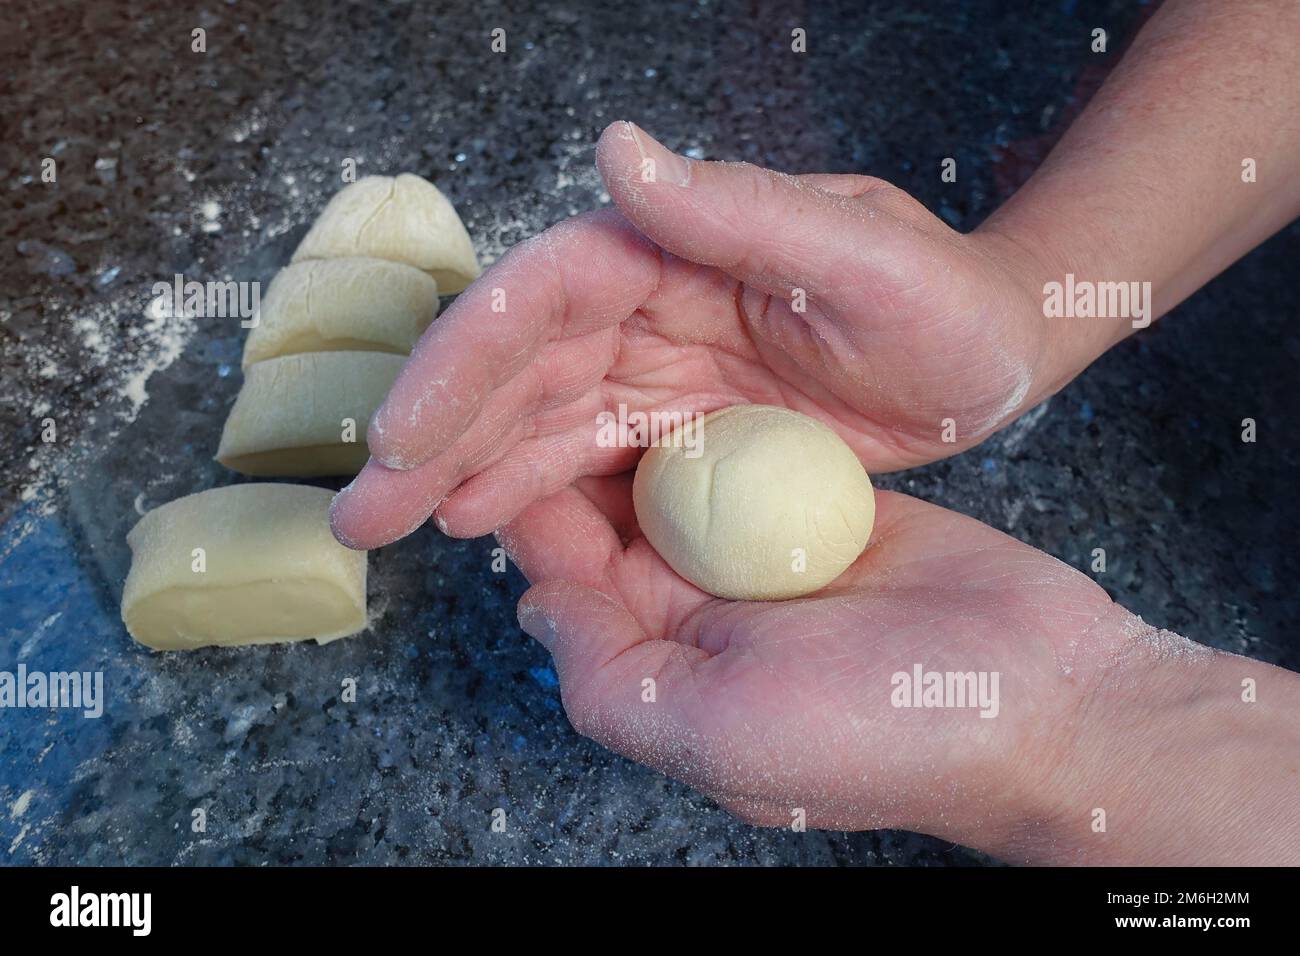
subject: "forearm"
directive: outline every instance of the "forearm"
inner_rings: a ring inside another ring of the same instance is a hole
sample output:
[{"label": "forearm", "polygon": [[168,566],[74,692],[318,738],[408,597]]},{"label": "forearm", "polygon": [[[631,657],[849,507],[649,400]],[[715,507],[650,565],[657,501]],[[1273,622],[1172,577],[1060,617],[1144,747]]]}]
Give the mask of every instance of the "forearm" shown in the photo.
[{"label": "forearm", "polygon": [[1022,810],[1022,824],[989,850],[1012,862],[1177,865],[1300,865],[1300,675],[1239,656],[1217,652],[1142,624],[1138,618],[1122,617],[1116,626],[1133,632],[1129,652],[1113,664],[1081,704],[1076,719],[1054,730],[1041,765],[1050,769]]},{"label": "forearm", "polygon": [[[1300,62],[1293,51],[1300,40],[1300,5],[1291,0],[1171,0],[1150,20],[1110,78],[1033,177],[975,233],[1020,259],[1032,274],[1031,283],[1064,282],[1066,274],[1094,282],[1151,282],[1151,319],[1163,314],[1260,242],[1300,214]],[[1102,352],[1134,330],[1129,317],[1107,318],[1049,318],[1051,346],[1047,370],[1037,384],[1037,400],[1060,388]],[[1254,162],[1256,182],[1242,175],[1247,159]]]}]

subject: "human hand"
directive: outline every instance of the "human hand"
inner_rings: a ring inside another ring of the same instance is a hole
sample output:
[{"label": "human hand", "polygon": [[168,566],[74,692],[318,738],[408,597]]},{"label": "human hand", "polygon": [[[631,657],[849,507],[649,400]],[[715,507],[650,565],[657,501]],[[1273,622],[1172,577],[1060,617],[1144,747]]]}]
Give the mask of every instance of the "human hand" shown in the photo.
[{"label": "human hand", "polygon": [[[461,538],[488,533],[536,500],[585,475],[613,474],[633,466],[637,448],[599,448],[595,440],[599,412],[703,412],[743,402],[783,405],[819,418],[837,430],[871,471],[898,469],[943,457],[974,444],[1043,396],[1034,379],[1047,347],[1038,295],[1018,263],[1024,256],[996,239],[956,234],[901,191],[870,177],[843,175],[788,176],[744,164],[694,162],[675,156],[629,123],[607,128],[598,147],[598,163],[618,210],[577,216],[514,248],[429,328],[371,425],[368,438],[374,459],[336,503],[333,523],[342,540],[357,547],[378,547],[412,531],[437,507],[442,529]],[[795,311],[796,288],[806,297],[806,312]]]},{"label": "human hand", "polygon": [[[520,623],[554,655],[566,711],[581,734],[700,789],[747,822],[789,827],[801,809],[808,827],[847,830],[887,827],[930,833],[1016,861],[1114,863],[1294,863],[1300,856],[1300,830],[1293,806],[1300,679],[1274,667],[1212,650],[1151,627],[1116,605],[1086,575],[971,519],[899,494],[880,492],[873,544],[843,576],[817,595],[788,602],[732,602],[710,597],[676,575],[638,533],[627,475],[587,479],[527,508],[497,536],[533,584],[519,604]],[[894,706],[895,676],[918,666],[928,673],[998,675],[990,707],[909,708]],[[1259,703],[1245,703],[1239,693],[1246,676],[1259,686]]]},{"label": "human hand", "polygon": [[[1100,669],[1124,649],[1113,623],[1121,612],[1090,579],[1046,555],[962,516],[896,493],[880,492],[873,543],[856,563],[829,587],[807,598],[783,602],[734,602],[713,598],[676,575],[640,534],[631,502],[630,475],[588,479],[532,506],[497,533],[499,540],[533,585],[519,605],[520,624],[553,653],[567,713],[581,734],[702,790],[745,820],[766,825],[790,825],[795,808],[804,809],[809,827],[851,830],[892,826],[969,839],[977,823],[986,841],[1008,836],[1022,813],[1034,806],[1054,762],[1052,734],[1069,723]],[[892,703],[894,673],[924,671],[998,674],[994,704],[985,718],[974,705],[965,709],[898,709]],[[646,681],[653,681],[653,700],[646,701]]]}]

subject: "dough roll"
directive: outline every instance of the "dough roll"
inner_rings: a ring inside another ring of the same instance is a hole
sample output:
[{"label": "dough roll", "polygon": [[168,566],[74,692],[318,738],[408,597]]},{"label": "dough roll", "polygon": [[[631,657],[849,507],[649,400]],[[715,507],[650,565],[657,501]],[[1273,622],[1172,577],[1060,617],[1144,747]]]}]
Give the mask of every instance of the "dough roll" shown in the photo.
[{"label": "dough roll", "polygon": [[367,461],[366,429],[370,418],[384,399],[407,358],[383,352],[310,352],[254,363],[246,370],[244,384],[226,421],[216,458],[225,466],[247,475],[308,477],[356,474]]},{"label": "dough roll", "polygon": [[438,284],[426,273],[402,263],[370,258],[352,257],[309,261],[289,265],[274,278],[261,305],[259,323],[250,330],[243,353],[243,369],[256,362],[285,355],[321,351],[377,351],[407,354],[438,312]]},{"label": "dough roll", "polygon": [[394,177],[368,176],[350,184],[332,198],[294,254],[292,262],[362,256],[402,262],[431,274],[443,294],[460,292],[481,273],[469,235],[451,203],[432,183],[410,173]]},{"label": "dough roll", "polygon": [[784,600],[819,591],[852,565],[866,547],[874,522],[875,507],[872,483],[852,450],[831,428],[808,416],[778,406],[740,405],[719,410],[682,426],[648,449],[639,462],[633,484],[634,509],[643,535],[674,571],[709,594],[732,600]]},{"label": "dough roll", "polygon": [[326,489],[288,484],[244,484],[209,490],[174,500],[147,513],[127,535],[133,558],[123,594],[122,619],[137,642],[159,650],[193,649],[206,646],[274,643],[312,638],[324,643],[365,629],[367,554],[340,546],[329,529],[328,508],[334,493]]}]

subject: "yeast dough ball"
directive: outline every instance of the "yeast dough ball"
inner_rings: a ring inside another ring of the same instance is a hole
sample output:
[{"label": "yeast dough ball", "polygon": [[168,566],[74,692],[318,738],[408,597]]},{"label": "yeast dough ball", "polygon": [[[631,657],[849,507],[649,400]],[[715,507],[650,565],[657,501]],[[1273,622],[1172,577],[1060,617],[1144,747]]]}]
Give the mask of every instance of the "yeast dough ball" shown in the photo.
[{"label": "yeast dough ball", "polygon": [[740,405],[713,412],[664,436],[642,456],[634,480],[634,504],[638,522],[648,541],[677,573],[711,595],[734,600],[782,600],[813,593],[833,581],[856,560],[866,546],[874,522],[874,494],[868,477],[854,453],[829,427],[803,414],[774,406]]}]

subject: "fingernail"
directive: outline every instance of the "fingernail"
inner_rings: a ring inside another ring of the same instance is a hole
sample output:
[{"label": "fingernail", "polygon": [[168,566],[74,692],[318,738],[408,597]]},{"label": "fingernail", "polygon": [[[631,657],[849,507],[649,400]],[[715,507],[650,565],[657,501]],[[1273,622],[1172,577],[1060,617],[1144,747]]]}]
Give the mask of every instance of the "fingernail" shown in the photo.
[{"label": "fingernail", "polygon": [[406,471],[411,470],[417,466],[420,462],[412,462],[399,456],[395,453],[390,453],[383,456],[376,455],[372,450],[372,457],[386,468],[395,471]]},{"label": "fingernail", "polygon": [[371,416],[367,426],[366,439],[371,457],[385,467],[393,470],[402,471],[409,470],[416,464],[406,460],[399,449],[377,449],[375,445],[382,444],[385,432],[386,412],[387,401]]},{"label": "fingernail", "polygon": [[642,159],[639,175],[641,181],[649,183],[664,182],[679,186],[689,185],[690,175],[690,161],[670,151],[647,133],[629,122],[626,125]]},{"label": "fingernail", "polygon": [[534,605],[520,605],[518,612],[518,618],[521,629],[549,650],[551,649],[557,632],[555,622],[548,618],[541,609]]},{"label": "fingernail", "polygon": [[328,518],[331,531],[336,539],[347,548],[354,550],[365,550],[340,529],[337,518],[337,511],[341,503],[346,497],[353,486],[350,484],[338,492],[331,501],[328,511]]}]

